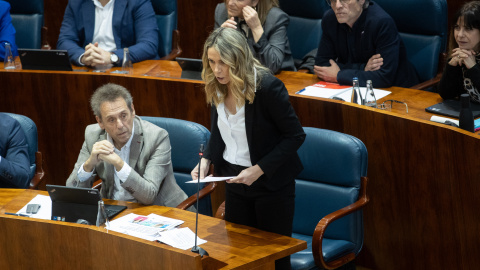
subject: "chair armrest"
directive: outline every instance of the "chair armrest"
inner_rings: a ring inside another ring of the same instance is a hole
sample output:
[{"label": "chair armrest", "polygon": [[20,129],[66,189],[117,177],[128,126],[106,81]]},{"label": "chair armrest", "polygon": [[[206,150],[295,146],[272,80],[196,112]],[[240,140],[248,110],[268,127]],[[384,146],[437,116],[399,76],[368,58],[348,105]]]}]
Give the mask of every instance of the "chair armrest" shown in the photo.
[{"label": "chair armrest", "polygon": [[43,26],[41,30],[41,49],[44,50],[51,50],[51,47],[48,41],[48,28],[44,26]]},{"label": "chair armrest", "polygon": [[221,219],[224,220],[225,218],[225,200],[218,208],[215,214],[215,218]]},{"label": "chair armrest", "polygon": [[36,157],[35,161],[36,165],[36,171],[34,176],[30,182],[29,189],[33,189],[37,190],[39,189],[39,185],[43,182],[44,173],[45,175],[43,168],[43,161],[41,152],[37,151],[36,153]]},{"label": "chair armrest", "polygon": [[[214,191],[217,186],[217,183],[213,182],[212,182],[206,186],[199,191],[199,200],[205,197]],[[197,199],[197,194],[195,194],[191,196],[178,205],[176,208],[180,209],[185,210],[196,203]]]},{"label": "chair armrest", "polygon": [[176,57],[178,57],[181,55],[182,51],[179,44],[180,37],[180,33],[179,30],[175,30],[173,31],[172,46],[172,51],[167,55],[161,58],[160,60],[167,60],[174,61]]},{"label": "chair armrest", "polygon": [[429,88],[438,84],[442,76],[442,73],[438,73],[434,78],[416,85],[409,88],[414,89],[423,90]]},{"label": "chair armrest", "polygon": [[339,267],[355,258],[355,254],[351,253],[346,255],[331,262],[327,263],[324,260],[322,250],[322,243],[324,235],[328,225],[329,225],[334,221],[354,212],[361,209],[368,203],[369,199],[366,193],[366,189],[368,178],[363,176],[361,179],[361,187],[358,200],[352,204],[345,207],[327,215],[320,220],[316,227],[313,235],[312,244],[312,251],[316,265],[323,268],[328,269],[334,269]]}]

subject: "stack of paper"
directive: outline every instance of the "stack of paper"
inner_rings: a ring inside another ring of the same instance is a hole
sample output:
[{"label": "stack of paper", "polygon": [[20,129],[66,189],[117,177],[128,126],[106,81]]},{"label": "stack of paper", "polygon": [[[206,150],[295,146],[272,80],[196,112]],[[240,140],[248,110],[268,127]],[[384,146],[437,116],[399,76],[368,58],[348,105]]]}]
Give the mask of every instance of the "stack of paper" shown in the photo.
[{"label": "stack of paper", "polygon": [[[352,87],[350,86],[340,85],[336,83],[332,83],[321,81],[313,85],[305,88],[297,92],[296,94],[325,98],[335,99],[342,100],[349,102],[351,101]],[[390,94],[392,92],[378,89],[374,89],[374,93],[377,100],[382,98]],[[366,91],[366,87],[360,87],[360,91],[363,97]]]}]

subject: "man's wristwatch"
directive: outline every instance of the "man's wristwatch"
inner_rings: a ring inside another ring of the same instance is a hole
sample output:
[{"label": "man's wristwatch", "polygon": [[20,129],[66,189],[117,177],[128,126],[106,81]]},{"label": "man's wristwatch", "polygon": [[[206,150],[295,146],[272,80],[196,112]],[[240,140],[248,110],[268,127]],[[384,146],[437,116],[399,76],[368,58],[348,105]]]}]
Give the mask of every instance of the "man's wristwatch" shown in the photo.
[{"label": "man's wristwatch", "polygon": [[113,65],[117,65],[119,62],[119,58],[115,53],[111,52],[110,59],[110,60]]}]

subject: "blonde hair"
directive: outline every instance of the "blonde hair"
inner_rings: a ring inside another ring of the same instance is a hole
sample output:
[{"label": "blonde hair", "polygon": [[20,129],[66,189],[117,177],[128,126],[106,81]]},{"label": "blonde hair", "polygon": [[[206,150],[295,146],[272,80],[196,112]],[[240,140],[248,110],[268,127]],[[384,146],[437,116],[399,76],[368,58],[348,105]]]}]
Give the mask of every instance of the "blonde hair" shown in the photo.
[{"label": "blonde hair", "polygon": [[[251,52],[246,39],[239,31],[228,28],[218,28],[209,35],[204,45],[202,60],[203,64],[202,77],[205,83],[206,101],[210,104],[217,106],[225,100],[229,90],[233,96],[237,107],[242,107],[247,99],[251,104],[255,96],[256,86],[259,87],[263,76],[268,73],[270,73],[269,69],[261,65],[259,61],[254,58]],[[222,84],[217,80],[215,75],[209,64],[208,51],[212,47],[218,52],[223,63],[229,67],[229,76],[230,80],[228,84]]]},{"label": "blonde hair", "polygon": [[[271,8],[275,7],[279,7],[279,1],[277,0],[258,0],[258,5],[257,3],[256,9],[259,19],[262,25],[264,25],[265,22],[268,14]],[[231,1],[229,0],[225,0],[225,5],[228,6],[228,1]]]}]

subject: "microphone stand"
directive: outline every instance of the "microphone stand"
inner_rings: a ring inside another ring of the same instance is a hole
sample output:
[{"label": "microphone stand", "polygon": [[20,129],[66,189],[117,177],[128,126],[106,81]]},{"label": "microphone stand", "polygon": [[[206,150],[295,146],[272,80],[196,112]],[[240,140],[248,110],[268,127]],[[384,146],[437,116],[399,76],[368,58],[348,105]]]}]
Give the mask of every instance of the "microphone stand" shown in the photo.
[{"label": "microphone stand", "polygon": [[204,145],[202,144],[200,145],[199,160],[198,168],[197,187],[196,210],[196,218],[195,239],[195,244],[193,248],[191,250],[192,252],[197,253],[202,257],[206,255],[207,256],[209,256],[208,252],[206,251],[202,248],[197,245],[197,241],[198,233],[197,235],[198,229],[198,214],[199,200],[200,180],[200,174],[201,162],[203,155]]}]

